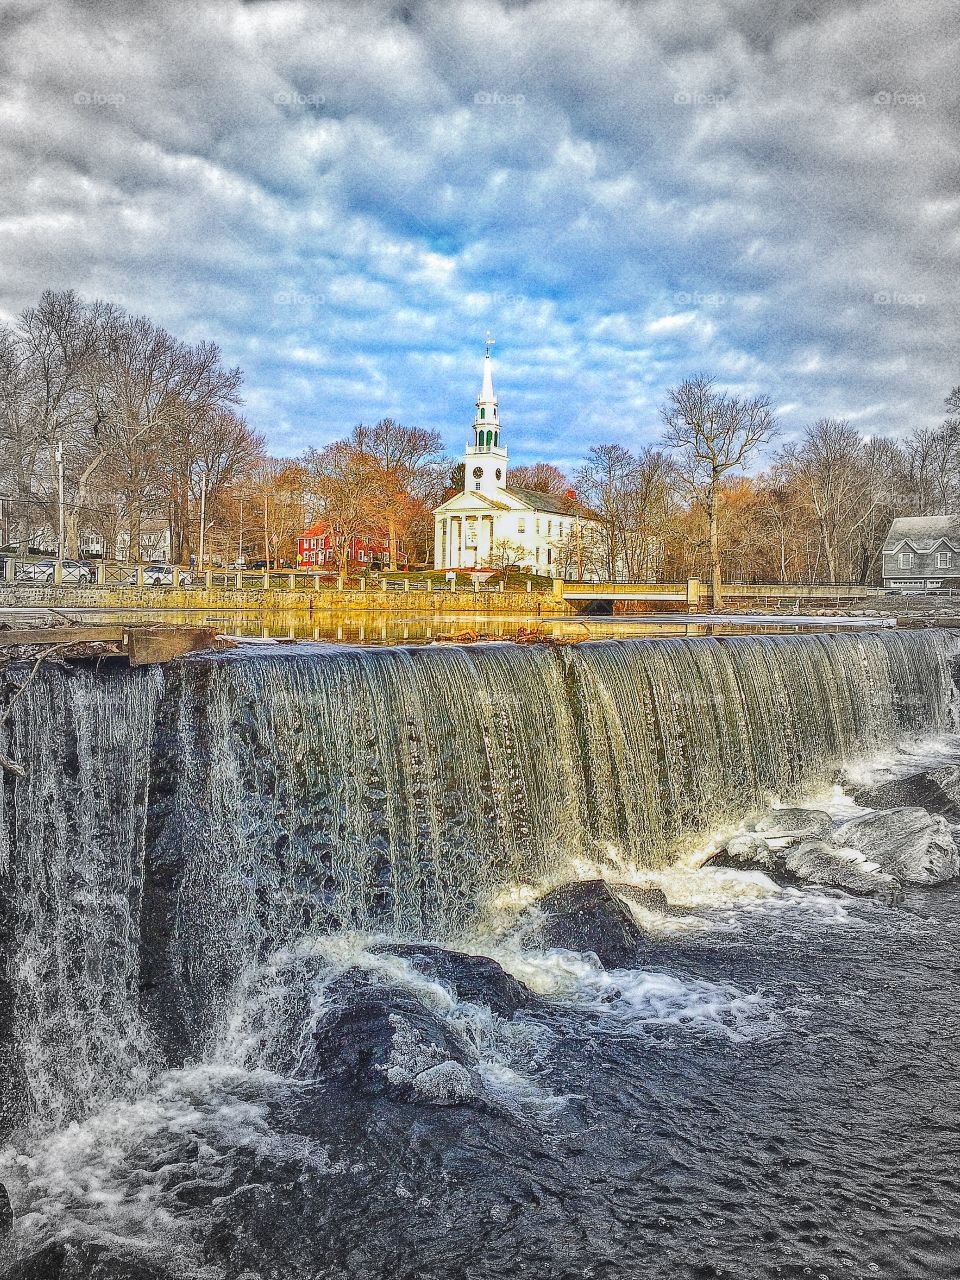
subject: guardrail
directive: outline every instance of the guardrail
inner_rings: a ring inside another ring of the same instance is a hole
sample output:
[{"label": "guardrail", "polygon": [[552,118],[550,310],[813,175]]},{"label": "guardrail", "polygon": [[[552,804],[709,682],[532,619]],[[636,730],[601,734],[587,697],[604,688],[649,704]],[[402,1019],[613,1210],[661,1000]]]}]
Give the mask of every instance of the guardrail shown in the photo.
[{"label": "guardrail", "polygon": [[[82,589],[86,586],[148,588],[160,591],[181,588],[246,591],[311,592],[346,590],[397,592],[455,592],[471,589],[477,593],[505,592],[524,588],[508,587],[504,580],[489,585],[471,577],[417,578],[407,576],[357,577],[287,569],[254,571],[143,564],[42,560],[0,556],[0,586],[59,586]],[[533,584],[529,580],[524,584],[526,592],[532,592]]]}]

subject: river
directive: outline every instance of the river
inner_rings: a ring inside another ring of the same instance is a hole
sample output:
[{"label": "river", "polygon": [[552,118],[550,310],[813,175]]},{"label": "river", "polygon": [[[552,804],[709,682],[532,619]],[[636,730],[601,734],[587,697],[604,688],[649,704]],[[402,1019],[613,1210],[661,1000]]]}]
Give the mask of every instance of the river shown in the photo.
[{"label": "river", "polygon": [[[758,872],[704,868],[703,855],[754,811],[797,797],[840,818],[855,812],[850,786],[960,759],[954,728],[953,639],[940,632],[604,641],[577,646],[265,647],[136,671],[43,670],[16,702],[0,745],[29,772],[3,789],[0,1032],[4,1139],[0,1171],[13,1211],[0,1259],[17,1280],[245,1280],[695,1277],[948,1277],[959,1273],[960,897],[956,884],[908,889],[900,906],[813,886],[785,888]],[[547,887],[597,876],[663,890],[666,911],[636,910],[644,938],[630,967],[603,967],[591,953],[538,944],[536,896]],[[390,1055],[382,1068],[369,1055],[384,1032]]]}]

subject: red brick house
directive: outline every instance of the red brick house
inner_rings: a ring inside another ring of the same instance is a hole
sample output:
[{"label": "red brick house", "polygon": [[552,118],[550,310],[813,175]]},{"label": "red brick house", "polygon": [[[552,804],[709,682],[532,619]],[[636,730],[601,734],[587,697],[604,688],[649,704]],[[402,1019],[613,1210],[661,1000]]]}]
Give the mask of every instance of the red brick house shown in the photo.
[{"label": "red brick house", "polygon": [[[334,534],[326,522],[320,521],[308,527],[298,539],[297,550],[297,565],[303,567],[327,568],[332,572],[338,567],[341,535]],[[350,539],[347,557],[348,562],[361,568],[381,568],[388,563],[388,545],[386,540],[376,540],[355,536]],[[407,564],[407,554],[398,547],[398,561],[401,566]]]}]

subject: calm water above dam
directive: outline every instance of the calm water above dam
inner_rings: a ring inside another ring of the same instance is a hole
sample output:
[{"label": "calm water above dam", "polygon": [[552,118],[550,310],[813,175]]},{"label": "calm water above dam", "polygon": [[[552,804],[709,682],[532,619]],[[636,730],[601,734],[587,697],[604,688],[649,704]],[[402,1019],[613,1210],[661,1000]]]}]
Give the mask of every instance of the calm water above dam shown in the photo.
[{"label": "calm water above dam", "polygon": [[[250,611],[196,610],[185,612],[160,609],[117,612],[83,610],[82,617],[89,622],[138,622],[212,626],[225,635],[248,639],[306,640],[363,645],[419,644],[470,632],[492,638],[512,639],[522,632],[537,631],[546,637],[570,640],[657,636],[688,636],[757,633],[803,633],[845,631],[852,625],[867,628],[877,625],[877,618],[863,617],[843,622],[826,617],[810,622],[798,622],[789,610],[769,621],[731,616],[723,622],[691,621],[681,616],[674,618],[657,615],[647,621],[643,616],[581,619],[574,617],[487,615],[451,614],[392,614],[387,611],[366,613],[348,612],[311,614],[299,611],[260,614]],[[67,610],[69,614],[80,616],[81,610]]]},{"label": "calm water above dam", "polygon": [[[773,799],[806,798],[838,819],[862,811],[841,788],[927,768],[958,761],[954,638],[942,632],[630,639],[571,646],[253,647],[142,670],[42,669],[13,704],[0,749],[27,771],[0,791],[0,1079],[0,1181],[12,1205],[12,1224],[0,1195],[0,1274],[20,1280],[235,1280],[570,1278],[855,1277],[924,1280],[960,1274],[960,1038],[960,894],[955,884],[908,889],[899,905],[814,886],[781,887],[762,873],[702,867],[705,851]],[[630,912],[643,937],[630,964],[605,966],[587,949],[545,944],[537,895],[552,886],[600,875],[640,894]]]}]

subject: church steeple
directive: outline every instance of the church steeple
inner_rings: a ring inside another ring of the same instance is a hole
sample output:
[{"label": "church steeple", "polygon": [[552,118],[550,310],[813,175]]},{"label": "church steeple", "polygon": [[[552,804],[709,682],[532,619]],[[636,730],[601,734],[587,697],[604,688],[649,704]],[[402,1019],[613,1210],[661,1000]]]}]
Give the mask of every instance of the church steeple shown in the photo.
[{"label": "church steeple", "polygon": [[485,344],[486,348],[481,392],[476,404],[476,414],[474,423],[475,439],[474,443],[477,448],[499,447],[499,433],[500,429],[497,401],[493,386],[490,347],[495,343],[488,333]]},{"label": "church steeple", "polygon": [[500,442],[500,425],[497,399],[494,391],[490,350],[494,340],[487,334],[481,391],[476,403],[476,413],[473,426],[474,437],[465,454],[465,492],[494,494],[506,488],[506,477],[508,461],[507,450]]}]

